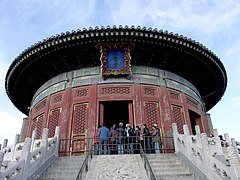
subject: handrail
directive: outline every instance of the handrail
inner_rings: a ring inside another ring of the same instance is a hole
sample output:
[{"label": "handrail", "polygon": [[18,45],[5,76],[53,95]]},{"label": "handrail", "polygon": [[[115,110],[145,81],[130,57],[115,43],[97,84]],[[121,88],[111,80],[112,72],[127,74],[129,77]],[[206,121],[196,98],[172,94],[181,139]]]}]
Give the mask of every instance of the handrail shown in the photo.
[{"label": "handrail", "polygon": [[150,179],[151,180],[157,180],[154,174],[150,164],[147,159],[146,155],[141,145],[142,144],[139,144],[140,150],[140,155],[142,159],[144,166],[145,169],[147,174]]},{"label": "handrail", "polygon": [[89,163],[90,165],[89,157],[91,161],[92,159],[94,150],[93,152],[93,148],[94,146],[93,144],[85,159],[80,169],[76,178],[76,180],[82,180],[84,179],[86,175],[84,177],[83,175],[84,171],[87,173],[89,169]]}]

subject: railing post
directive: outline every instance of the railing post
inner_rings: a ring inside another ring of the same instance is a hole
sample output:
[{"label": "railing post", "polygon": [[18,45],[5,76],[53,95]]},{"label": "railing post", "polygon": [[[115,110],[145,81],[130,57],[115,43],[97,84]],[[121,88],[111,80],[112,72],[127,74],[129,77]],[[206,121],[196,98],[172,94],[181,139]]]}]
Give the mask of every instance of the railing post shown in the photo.
[{"label": "railing post", "polygon": [[19,143],[19,140],[20,136],[21,135],[17,134],[16,133],[15,138],[12,150],[10,151],[12,151],[12,155],[11,160],[14,161],[15,161],[14,156],[17,143]]},{"label": "railing post", "polygon": [[58,157],[59,144],[60,142],[59,143],[60,139],[60,128],[58,125],[55,130],[55,135],[54,136],[56,139],[56,144],[55,149],[56,147],[55,151],[55,155]]},{"label": "railing post", "polygon": [[28,178],[28,173],[29,175],[28,169],[30,168],[28,168],[30,161],[30,152],[32,141],[32,139],[31,138],[27,138],[26,137],[25,142],[23,146],[23,150],[20,157],[20,160],[25,160],[24,168],[23,173],[23,178],[21,179],[25,179],[24,180]]},{"label": "railing post", "polygon": [[227,156],[230,166],[231,179],[237,180],[240,179],[240,161],[237,149],[236,148],[236,143],[234,139],[231,140],[231,142],[228,134],[224,134],[226,141],[227,145],[226,149],[227,153]]},{"label": "railing post", "polygon": [[32,133],[32,138],[31,145],[30,152],[32,152],[34,148],[34,142],[37,136],[37,132],[35,128]]},{"label": "railing post", "polygon": [[46,128],[44,128],[42,134],[42,142],[43,150],[42,159],[42,163],[43,165],[46,161],[47,157],[46,158],[47,154],[48,142],[48,129]]},{"label": "railing post", "polygon": [[175,153],[178,153],[179,152],[178,141],[178,131],[176,123],[173,123],[172,126],[173,136],[175,151]]}]

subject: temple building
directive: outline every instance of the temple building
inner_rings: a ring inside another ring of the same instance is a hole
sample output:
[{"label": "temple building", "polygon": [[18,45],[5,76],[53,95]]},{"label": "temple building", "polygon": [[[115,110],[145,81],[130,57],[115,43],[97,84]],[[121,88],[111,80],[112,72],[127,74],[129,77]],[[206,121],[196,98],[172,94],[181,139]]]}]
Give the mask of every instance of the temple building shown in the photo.
[{"label": "temple building", "polygon": [[45,127],[49,129],[49,137],[53,137],[56,126],[60,126],[60,139],[71,139],[66,148],[76,150],[83,148],[80,141],[73,139],[92,137],[98,125],[104,123],[109,127],[120,122],[134,126],[145,124],[151,129],[155,123],[159,126],[163,137],[172,137],[172,123],[176,123],[179,133],[183,133],[183,125],[188,124],[191,134],[196,134],[194,127],[198,124],[201,130],[209,135],[213,133],[211,118],[207,111],[214,107],[221,99],[226,89],[227,83],[227,77],[225,69],[219,58],[203,45],[189,38],[157,29],[121,26],[91,28],[63,33],[43,40],[24,50],[12,63],[7,72],[5,83],[6,91],[13,104],[28,117],[24,119],[21,135],[22,141],[26,137],[31,137],[33,129],[37,129],[37,138],[41,138],[42,131]]}]

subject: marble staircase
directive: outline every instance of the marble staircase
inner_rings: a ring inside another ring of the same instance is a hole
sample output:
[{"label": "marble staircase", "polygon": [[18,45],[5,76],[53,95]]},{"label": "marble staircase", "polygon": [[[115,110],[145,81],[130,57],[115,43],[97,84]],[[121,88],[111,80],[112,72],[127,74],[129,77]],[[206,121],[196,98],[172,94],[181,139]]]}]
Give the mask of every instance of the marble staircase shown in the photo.
[{"label": "marble staircase", "polygon": [[174,179],[183,180],[197,180],[193,173],[191,173],[190,169],[183,164],[182,161],[178,158],[176,154],[158,154],[160,155],[154,154],[147,154],[146,156],[150,164],[155,176],[157,180],[176,180]]},{"label": "marble staircase", "polygon": [[42,176],[36,179],[43,180],[56,180],[54,179],[63,180],[75,180],[80,169],[83,163],[86,156],[68,156],[64,157],[60,157],[41,175]]}]

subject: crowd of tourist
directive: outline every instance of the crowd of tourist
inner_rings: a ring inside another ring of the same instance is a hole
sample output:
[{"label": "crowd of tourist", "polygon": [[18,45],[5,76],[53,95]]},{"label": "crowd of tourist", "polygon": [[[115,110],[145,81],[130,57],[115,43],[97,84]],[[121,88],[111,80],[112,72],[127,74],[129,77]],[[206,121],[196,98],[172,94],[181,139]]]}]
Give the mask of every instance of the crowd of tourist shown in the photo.
[{"label": "crowd of tourist", "polygon": [[101,154],[122,154],[126,153],[130,154],[139,153],[140,151],[140,145],[147,152],[145,153],[150,153],[154,150],[156,154],[161,152],[161,135],[160,130],[156,124],[153,125],[153,132],[151,135],[149,129],[146,124],[141,125],[141,127],[137,126],[134,128],[129,124],[124,125],[121,121],[118,125],[114,124],[112,126],[109,130],[104,123],[100,126],[99,127],[95,133],[95,145],[96,153],[100,155]]}]

